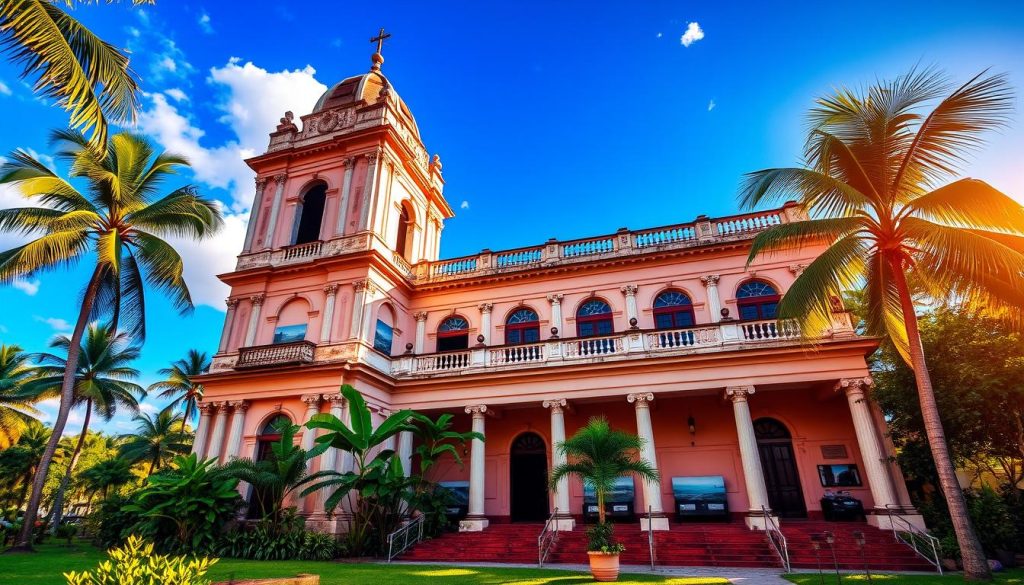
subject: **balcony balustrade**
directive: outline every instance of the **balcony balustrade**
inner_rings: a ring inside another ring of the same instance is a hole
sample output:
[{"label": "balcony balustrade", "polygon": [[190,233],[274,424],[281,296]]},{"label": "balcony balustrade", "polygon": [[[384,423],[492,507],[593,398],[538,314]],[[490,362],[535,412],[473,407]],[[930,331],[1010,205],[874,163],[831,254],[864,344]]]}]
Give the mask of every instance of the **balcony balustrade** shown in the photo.
[{"label": "balcony balustrade", "polygon": [[293,342],[240,348],[238,359],[235,365],[235,369],[255,368],[273,366],[313,363],[316,344],[309,341],[298,341]]}]

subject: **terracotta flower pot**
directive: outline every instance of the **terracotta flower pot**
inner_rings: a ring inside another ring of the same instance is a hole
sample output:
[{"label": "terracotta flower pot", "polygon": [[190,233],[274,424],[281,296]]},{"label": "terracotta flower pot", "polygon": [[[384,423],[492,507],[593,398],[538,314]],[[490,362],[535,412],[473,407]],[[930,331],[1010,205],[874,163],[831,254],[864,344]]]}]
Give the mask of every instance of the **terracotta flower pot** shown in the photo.
[{"label": "terracotta flower pot", "polygon": [[600,582],[617,581],[619,573],[619,553],[608,553],[597,551],[588,551],[591,573],[595,580]]}]

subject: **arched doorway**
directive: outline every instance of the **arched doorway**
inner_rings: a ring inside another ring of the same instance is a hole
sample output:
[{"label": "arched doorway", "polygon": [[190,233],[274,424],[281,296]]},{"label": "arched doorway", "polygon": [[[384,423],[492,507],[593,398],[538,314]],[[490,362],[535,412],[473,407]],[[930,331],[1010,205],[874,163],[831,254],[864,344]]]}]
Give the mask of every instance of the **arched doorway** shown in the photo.
[{"label": "arched doorway", "polygon": [[303,197],[296,210],[297,219],[293,229],[293,244],[297,245],[312,242],[319,240],[326,199],[326,184],[320,183],[308,190]]},{"label": "arched doorway", "polygon": [[[273,458],[272,444],[281,439],[280,425],[287,425],[293,423],[287,415],[279,414],[268,419],[260,430],[257,439],[253,460],[257,462]],[[271,502],[267,496],[252,486],[249,486],[249,501],[247,517],[251,519],[261,519],[270,511]]]},{"label": "arched doorway", "polygon": [[780,421],[772,418],[760,418],[753,423],[770,506],[775,514],[781,517],[806,517],[807,513],[790,432]]},{"label": "arched doorway", "polygon": [[547,485],[548,470],[547,465],[547,452],[544,440],[537,433],[527,432],[519,435],[513,442],[510,457],[510,513],[512,522],[534,522],[543,521],[549,516],[549,499]]}]

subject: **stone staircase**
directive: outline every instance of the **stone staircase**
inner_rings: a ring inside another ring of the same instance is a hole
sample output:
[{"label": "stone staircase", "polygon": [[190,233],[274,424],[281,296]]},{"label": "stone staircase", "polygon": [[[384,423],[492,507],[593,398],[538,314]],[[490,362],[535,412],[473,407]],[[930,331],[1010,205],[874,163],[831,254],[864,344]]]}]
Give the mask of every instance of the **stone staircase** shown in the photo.
[{"label": "stone staircase", "polygon": [[[893,534],[863,523],[783,520],[779,526],[787,541],[792,568],[816,569],[820,566],[825,571],[834,570],[834,561],[828,545],[823,542],[816,556],[812,544],[812,536],[832,532],[835,539],[833,546],[840,569],[858,572],[865,570],[865,565],[872,571],[935,571],[934,566],[919,556],[909,547],[895,540]],[[854,535],[856,531],[863,532],[865,540],[863,555],[858,547]]]}]

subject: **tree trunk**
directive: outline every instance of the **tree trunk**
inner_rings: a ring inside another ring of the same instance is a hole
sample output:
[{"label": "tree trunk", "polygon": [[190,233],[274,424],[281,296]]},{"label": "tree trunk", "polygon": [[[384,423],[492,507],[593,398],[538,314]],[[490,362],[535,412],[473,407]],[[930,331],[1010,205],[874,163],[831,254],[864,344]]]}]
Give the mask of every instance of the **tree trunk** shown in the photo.
[{"label": "tree trunk", "polygon": [[151,475],[152,475],[157,459],[155,456],[153,460],[151,460],[149,468],[147,472],[147,477]]},{"label": "tree trunk", "polygon": [[24,524],[13,546],[9,551],[33,551],[33,541],[34,527],[45,482],[52,460],[64,430],[72,406],[75,377],[80,353],[81,340],[88,321],[92,307],[95,302],[103,270],[101,266],[97,266],[94,270],[85,292],[77,321],[70,342],[62,385],[59,409],[55,418],[53,430],[33,478],[31,494],[24,516]]},{"label": "tree trunk", "polygon": [[[186,398],[185,407],[185,411],[183,415],[183,419],[181,425],[181,434],[184,435],[186,430],[186,425],[189,414],[191,410],[192,402],[192,398]],[[194,443],[195,439],[194,437],[193,441]]]},{"label": "tree trunk", "polygon": [[973,527],[964,496],[959,484],[949,452],[921,341],[916,314],[901,262],[890,256],[889,261],[899,296],[908,339],[911,364],[915,377],[925,430],[942,491],[948,508],[961,553],[965,580],[992,580],[992,575],[986,557]]},{"label": "tree trunk", "polygon": [[91,417],[92,400],[91,398],[86,401],[86,411],[84,417],[82,430],[80,434],[74,451],[70,460],[65,474],[54,497],[51,525],[51,534],[55,535],[62,518],[62,510],[66,491],[72,477],[74,469],[80,457],[87,435],[89,422]]}]

